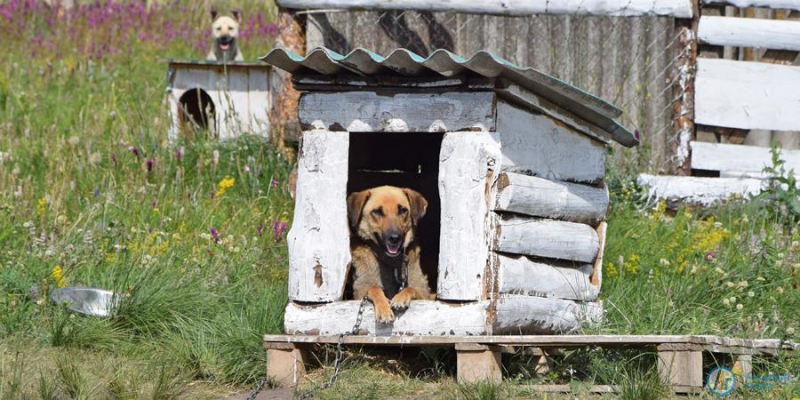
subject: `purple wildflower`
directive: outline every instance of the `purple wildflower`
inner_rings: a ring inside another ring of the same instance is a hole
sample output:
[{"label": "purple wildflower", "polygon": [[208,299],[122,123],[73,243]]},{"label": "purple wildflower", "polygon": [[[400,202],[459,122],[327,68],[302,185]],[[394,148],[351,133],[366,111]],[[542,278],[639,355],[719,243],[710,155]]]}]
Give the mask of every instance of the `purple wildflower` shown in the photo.
[{"label": "purple wildflower", "polygon": [[94,198],[98,198],[99,196],[99,187],[95,186],[94,191]]},{"label": "purple wildflower", "polygon": [[157,208],[158,204],[157,198],[156,200],[155,198],[152,202],[152,208]]},{"label": "purple wildflower", "polygon": [[637,129],[635,129],[634,134],[635,138],[638,140],[640,139],[641,135],[639,130]]},{"label": "purple wildflower", "polygon": [[156,161],[155,157],[151,157],[153,158],[148,159],[146,163],[147,170],[148,172],[152,172],[153,169]]},{"label": "purple wildflower", "polygon": [[256,229],[257,229],[258,234],[260,235],[262,234],[264,229],[264,225],[263,224],[259,224]]},{"label": "purple wildflower", "polygon": [[212,226],[211,226],[209,230],[215,242],[219,243],[220,241],[220,235],[217,229]]},{"label": "purple wildflower", "polygon": [[715,260],[717,255],[715,251],[708,251],[705,256],[707,260]]},{"label": "purple wildflower", "polygon": [[176,154],[177,159],[179,162],[183,160],[182,159],[184,154],[184,147],[182,146],[177,149]]},{"label": "purple wildflower", "polygon": [[266,25],[266,33],[272,37],[276,37],[279,33],[279,30],[277,25],[273,23],[270,23]]},{"label": "purple wildflower", "polygon": [[277,187],[279,185],[279,181],[275,178],[273,178],[271,182],[271,186],[273,187]]},{"label": "purple wildflower", "polygon": [[140,156],[140,152],[138,147],[136,146],[131,146],[130,148],[129,146],[129,151],[134,154],[137,158],[137,160]]},{"label": "purple wildflower", "polygon": [[288,224],[284,221],[283,221],[276,219],[273,224],[273,232],[274,238],[276,242],[280,242],[281,239],[284,233],[288,226]]}]

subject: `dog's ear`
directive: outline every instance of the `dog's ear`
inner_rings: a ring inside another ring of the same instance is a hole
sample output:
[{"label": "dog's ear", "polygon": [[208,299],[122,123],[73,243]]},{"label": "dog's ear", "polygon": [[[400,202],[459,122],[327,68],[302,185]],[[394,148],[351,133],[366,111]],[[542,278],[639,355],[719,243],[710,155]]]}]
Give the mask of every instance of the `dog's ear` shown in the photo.
[{"label": "dog's ear", "polygon": [[238,22],[241,22],[243,14],[243,12],[242,10],[237,8],[238,9],[233,9],[231,12],[232,17]]},{"label": "dog's ear", "polygon": [[212,6],[210,10],[210,14],[212,22],[215,21],[218,15],[218,11],[215,6]]},{"label": "dog's ear", "polygon": [[409,200],[411,212],[412,221],[415,227],[419,222],[426,213],[428,203],[426,199],[418,192],[404,187],[403,191]]},{"label": "dog's ear", "polygon": [[348,214],[349,222],[351,227],[355,228],[360,220],[364,205],[370,196],[370,190],[366,190],[364,191],[351,193],[347,198]]}]

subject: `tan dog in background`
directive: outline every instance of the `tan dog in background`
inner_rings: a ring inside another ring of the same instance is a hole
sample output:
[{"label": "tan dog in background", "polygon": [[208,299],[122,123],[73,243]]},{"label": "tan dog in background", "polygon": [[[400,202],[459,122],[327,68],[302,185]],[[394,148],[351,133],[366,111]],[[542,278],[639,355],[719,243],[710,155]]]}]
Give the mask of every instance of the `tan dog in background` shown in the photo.
[{"label": "tan dog in background", "polygon": [[[347,199],[349,221],[353,235],[351,246],[353,274],[351,278],[353,293],[356,299],[368,298],[374,305],[376,321],[383,323],[394,321],[393,309],[398,310],[407,308],[413,299],[429,299],[430,293],[427,278],[421,270],[420,261],[420,246],[415,241],[415,230],[426,211],[427,202],[422,195],[412,189],[382,186],[350,194]],[[400,285],[407,281],[407,286],[401,290]]]},{"label": "tan dog in background", "polygon": [[238,45],[239,26],[242,16],[241,10],[232,10],[231,16],[225,15],[219,15],[216,9],[212,8],[210,13],[212,18],[212,36],[214,40],[212,47],[207,56],[207,60],[232,61],[243,61],[243,56]]}]

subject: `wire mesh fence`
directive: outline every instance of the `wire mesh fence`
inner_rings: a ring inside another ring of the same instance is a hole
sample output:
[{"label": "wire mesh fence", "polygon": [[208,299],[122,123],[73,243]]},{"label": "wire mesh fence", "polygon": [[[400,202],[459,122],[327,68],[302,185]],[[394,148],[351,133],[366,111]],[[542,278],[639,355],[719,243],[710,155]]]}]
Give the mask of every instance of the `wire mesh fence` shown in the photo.
[{"label": "wire mesh fence", "polygon": [[620,17],[585,15],[536,15],[524,17],[508,17],[471,14],[418,11],[360,11],[321,10],[308,12],[306,36],[308,49],[323,46],[343,54],[361,46],[384,56],[401,46],[425,57],[436,49],[446,49],[467,58],[479,50],[487,50],[519,66],[528,66],[557,77],[619,106],[624,112],[621,123],[641,134],[643,147],[637,153],[646,155],[641,166],[653,172],[670,172],[675,164],[674,105],[681,96],[676,74],[678,62],[690,49],[681,47],[674,17]]}]

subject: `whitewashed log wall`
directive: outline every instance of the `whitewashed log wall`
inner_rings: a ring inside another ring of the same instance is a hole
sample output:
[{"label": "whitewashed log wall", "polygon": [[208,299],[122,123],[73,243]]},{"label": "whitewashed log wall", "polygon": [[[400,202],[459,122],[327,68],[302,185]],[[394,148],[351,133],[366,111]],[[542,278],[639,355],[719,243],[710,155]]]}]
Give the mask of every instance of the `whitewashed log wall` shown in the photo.
[{"label": "whitewashed log wall", "polygon": [[[673,96],[669,84],[672,64],[679,50],[674,17],[624,17],[540,14],[522,17],[507,17],[445,12],[391,11],[339,11],[308,14],[307,35],[307,49],[323,46],[344,54],[360,46],[385,56],[400,46],[424,56],[438,48],[446,48],[466,58],[480,50],[487,50],[517,65],[532,67],[557,77],[623,108],[622,124],[639,130],[642,134],[642,145],[648,148],[649,168],[669,170],[673,168],[675,150],[670,128],[673,116],[669,109]],[[613,3],[584,0],[581,7]],[[622,151],[617,151],[614,161],[622,163]],[[462,6],[473,2],[452,2]]]},{"label": "whitewashed log wall", "polygon": [[242,66],[230,66],[225,74],[221,66],[178,64],[172,64],[170,68],[168,87],[168,99],[171,121],[168,137],[173,144],[179,138],[181,126],[181,110],[180,99],[187,91],[199,88],[208,94],[214,104],[214,126],[208,127],[222,139],[234,138],[242,134],[255,134],[268,137],[270,125],[268,115],[270,104],[270,74],[268,69],[263,66],[254,67]]},{"label": "whitewashed log wall", "polygon": [[751,47],[784,50],[800,51],[800,21],[788,21],[748,18],[741,18],[706,16],[700,18],[698,29],[698,39],[703,43],[720,46]]}]

